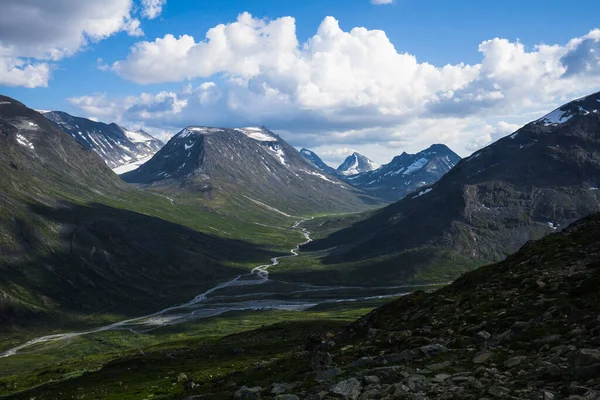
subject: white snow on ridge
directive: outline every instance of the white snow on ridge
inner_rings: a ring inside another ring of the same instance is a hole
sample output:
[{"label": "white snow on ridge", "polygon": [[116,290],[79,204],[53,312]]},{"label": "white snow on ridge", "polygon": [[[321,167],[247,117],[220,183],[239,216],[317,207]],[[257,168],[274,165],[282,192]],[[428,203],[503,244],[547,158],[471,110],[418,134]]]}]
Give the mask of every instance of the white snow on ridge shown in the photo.
[{"label": "white snow on ridge", "polygon": [[185,138],[195,133],[205,133],[203,134],[210,133],[214,133],[219,132],[224,130],[219,128],[196,127],[189,127],[181,131],[177,136],[180,138]]},{"label": "white snow on ridge", "polygon": [[17,134],[16,137],[18,143],[23,146],[27,147],[31,150],[33,150],[35,149],[33,144],[26,138],[22,135],[21,134]]},{"label": "white snow on ridge", "polygon": [[557,109],[538,120],[540,122],[547,126],[555,124],[561,124],[566,122],[571,119],[573,115],[565,116],[566,112],[560,109]]},{"label": "white snow on ridge", "polygon": [[123,130],[126,136],[131,142],[136,143],[144,143],[149,142],[155,140],[154,138],[140,131],[135,131],[137,132],[127,130],[123,127],[120,128],[123,129]]},{"label": "white snow on ridge", "polygon": [[250,138],[259,141],[267,141],[271,142],[273,141],[277,141],[277,138],[267,133],[264,129],[257,127],[248,127],[244,128],[240,128],[235,130],[244,134]]},{"label": "white snow on ridge", "polygon": [[1,103],[0,101],[0,105],[2,105],[11,104],[11,103],[6,101],[2,101]]}]

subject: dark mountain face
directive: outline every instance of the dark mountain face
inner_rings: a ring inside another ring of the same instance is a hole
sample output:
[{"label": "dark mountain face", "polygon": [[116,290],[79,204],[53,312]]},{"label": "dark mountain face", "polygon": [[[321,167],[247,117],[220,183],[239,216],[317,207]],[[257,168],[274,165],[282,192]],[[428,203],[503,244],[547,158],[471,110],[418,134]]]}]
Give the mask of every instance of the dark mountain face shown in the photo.
[{"label": "dark mountain face", "polygon": [[227,129],[203,127],[189,127],[177,134],[149,161],[136,170],[121,176],[127,182],[168,187],[172,190],[183,190],[199,192],[209,199],[224,198],[258,202],[274,207],[283,213],[290,214],[322,210],[353,210],[364,208],[365,204],[374,201],[358,190],[330,175],[326,175],[306,159],[296,150],[276,135],[264,128]]},{"label": "dark mountain face", "polygon": [[84,147],[43,115],[8,97],[0,96],[0,333],[33,322],[55,327],[82,313],[110,312],[132,315],[189,300],[204,290],[241,272],[229,266],[234,257],[237,261],[262,260],[273,256],[270,252],[241,241],[207,234],[151,215],[155,213],[179,221],[192,219],[182,207],[175,207],[162,197],[140,191],[123,182],[94,151]]},{"label": "dark mountain face", "polygon": [[528,240],[538,238],[563,227],[575,220],[600,210],[600,119],[600,93],[568,104],[556,111],[464,159],[435,184],[413,193],[348,229],[338,232],[327,239],[312,243],[309,247],[316,250],[338,246],[330,257],[329,262],[365,259],[430,246],[447,251],[464,259],[484,261],[497,260],[515,251]]},{"label": "dark mountain face", "polygon": [[96,186],[100,189],[109,186],[123,187],[124,186],[94,153],[87,150],[67,135],[56,125],[37,112],[28,108],[18,101],[4,96],[0,96],[0,152],[3,171],[0,183],[6,187],[5,194],[16,191],[34,198],[38,195],[48,197],[49,191],[39,189],[37,185],[27,186],[29,183],[40,182],[47,186],[56,185],[58,190],[69,188],[75,191],[90,186]]},{"label": "dark mountain face", "polygon": [[372,171],[380,167],[375,163],[368,158],[356,152],[355,151],[352,155],[348,156],[345,160],[337,169],[339,173],[345,176],[352,176],[360,173]]},{"label": "dark mountain face", "polygon": [[86,148],[93,150],[113,169],[123,165],[130,164],[142,159],[150,157],[154,154],[163,146],[162,142],[143,131],[130,131],[114,123],[108,125],[100,122],[96,122],[85,118],[75,117],[63,112],[55,111],[44,113],[45,117],[57,124],[62,130],[66,132]]},{"label": "dark mountain face", "polygon": [[460,157],[446,146],[441,144],[435,144],[429,148],[416,154],[403,154],[395,157],[391,162],[375,170],[348,177],[347,181],[353,185],[371,193],[376,197],[389,201],[396,201],[419,188],[436,182],[460,161]]},{"label": "dark mountain face", "polygon": [[322,171],[330,175],[335,176],[339,178],[344,177],[337,170],[331,167],[324,162],[322,160],[317,154],[310,150],[304,148],[300,150],[300,154],[315,166]]}]

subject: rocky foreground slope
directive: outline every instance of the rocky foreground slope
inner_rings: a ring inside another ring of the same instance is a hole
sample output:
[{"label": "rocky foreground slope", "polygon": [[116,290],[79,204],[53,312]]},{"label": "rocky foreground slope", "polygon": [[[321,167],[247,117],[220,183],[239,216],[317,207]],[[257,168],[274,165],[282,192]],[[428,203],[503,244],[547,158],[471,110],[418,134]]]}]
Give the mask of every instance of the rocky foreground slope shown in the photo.
[{"label": "rocky foreground slope", "polygon": [[[350,326],[343,333],[323,332],[308,337],[304,346],[287,355],[295,362],[277,362],[287,367],[273,368],[271,375],[229,391],[232,397],[243,399],[274,398],[282,400],[309,399],[594,399],[600,398],[600,299],[597,292],[600,281],[600,214],[596,214],[540,241],[530,243],[504,261],[466,274],[451,285],[431,293],[419,291],[379,308]],[[244,375],[232,379],[244,383]],[[247,376],[258,373],[249,371]]]}]

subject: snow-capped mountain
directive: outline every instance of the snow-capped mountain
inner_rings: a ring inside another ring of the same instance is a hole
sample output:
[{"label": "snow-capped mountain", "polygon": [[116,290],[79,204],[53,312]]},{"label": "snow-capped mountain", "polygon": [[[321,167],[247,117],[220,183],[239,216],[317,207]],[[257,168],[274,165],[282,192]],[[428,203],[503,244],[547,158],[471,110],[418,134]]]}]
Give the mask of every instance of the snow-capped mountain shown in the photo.
[{"label": "snow-capped mountain", "polygon": [[427,149],[415,154],[404,153],[396,157],[389,163],[375,170],[347,177],[346,180],[353,185],[370,192],[375,196],[390,201],[396,201],[413,192],[418,188],[435,183],[461,160],[459,156],[446,146],[442,144],[435,144]]},{"label": "snow-capped mountain", "polygon": [[358,174],[363,172],[367,172],[372,171],[380,167],[375,163],[368,158],[356,152],[355,151],[352,155],[348,156],[345,160],[337,169],[338,172],[345,176],[350,176]]},{"label": "snow-capped mountain", "polygon": [[317,154],[310,150],[304,148],[300,150],[300,154],[306,159],[319,169],[324,172],[331,175],[339,177],[344,177],[337,170],[331,167],[324,162]]},{"label": "snow-capped mountain", "polygon": [[[97,122],[58,111],[43,112],[45,117],[52,121],[86,148],[93,150],[103,159],[110,168],[115,169],[126,165],[133,164],[152,156],[163,146],[162,142],[142,130],[131,131],[114,123],[108,124]],[[116,171],[122,172],[122,169]]]},{"label": "snow-capped mountain", "polygon": [[[498,260],[515,251],[526,242],[567,226],[578,219],[600,211],[600,93],[595,93],[567,104],[462,160],[436,183],[418,190],[347,229],[334,233],[330,238],[308,245],[314,249],[330,249],[340,245],[338,252],[331,252],[332,256],[345,261],[364,260],[370,257],[380,257],[385,254],[398,256],[388,263],[413,272],[424,266],[453,265],[462,268],[478,263]],[[423,257],[415,263],[416,251],[423,251]],[[402,258],[408,251],[411,255],[403,265]]]},{"label": "snow-capped mountain", "polygon": [[207,200],[221,198],[231,201],[260,203],[275,208],[281,213],[294,215],[309,210],[348,210],[362,207],[373,200],[359,190],[330,175],[326,175],[277,135],[265,128],[254,127],[235,129],[191,126],[178,133],[149,161],[136,170],[121,176],[127,182],[166,187],[171,190],[182,190],[202,193]]}]

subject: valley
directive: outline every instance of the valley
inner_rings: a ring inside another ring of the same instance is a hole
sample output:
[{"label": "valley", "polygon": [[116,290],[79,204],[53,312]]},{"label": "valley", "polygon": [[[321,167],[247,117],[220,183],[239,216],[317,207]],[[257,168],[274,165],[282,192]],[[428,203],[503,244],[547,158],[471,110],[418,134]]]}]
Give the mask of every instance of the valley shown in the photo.
[{"label": "valley", "polygon": [[[415,374],[411,364],[450,347],[463,357],[450,366],[465,365],[463,342],[427,336],[446,316],[419,310],[419,325],[409,324],[418,338],[403,340],[413,358],[384,358],[396,351],[396,318],[414,299],[436,299],[439,293],[466,290],[461,282],[476,280],[487,284],[480,271],[512,264],[513,252],[547,251],[556,240],[586,249],[582,263],[593,264],[595,243],[586,232],[598,230],[596,217],[584,218],[600,211],[596,188],[600,174],[599,117],[592,109],[600,98],[598,93],[574,101],[462,160],[445,145],[434,145],[416,154],[404,153],[381,167],[357,152],[332,171],[313,151],[296,149],[266,127],[226,128],[190,126],[181,130],[151,156],[140,150],[137,168],[122,166],[118,177],[99,148],[89,147],[68,132],[59,123],[6,96],[0,105],[1,179],[0,242],[0,397],[10,399],[71,399],[84,394],[96,399],[184,399],[251,396],[253,385],[272,386],[272,375],[305,397],[337,390],[333,381],[358,383],[360,392],[370,390],[358,367],[400,364],[408,379]],[[76,130],[88,123],[90,139],[106,138],[106,145],[125,131],[128,138],[139,137],[124,128],[71,118]],[[424,382],[409,391],[443,392],[437,381],[418,378]],[[388,321],[369,322],[396,304],[403,304]],[[356,326],[367,327],[367,338],[355,339]],[[313,357],[325,357],[326,368],[314,367]],[[577,265],[579,255],[569,252],[569,261]],[[336,356],[335,368],[324,352]],[[429,315],[436,315],[432,328],[428,328]],[[376,331],[392,332],[387,339]],[[463,390],[485,390],[476,385]]]}]

